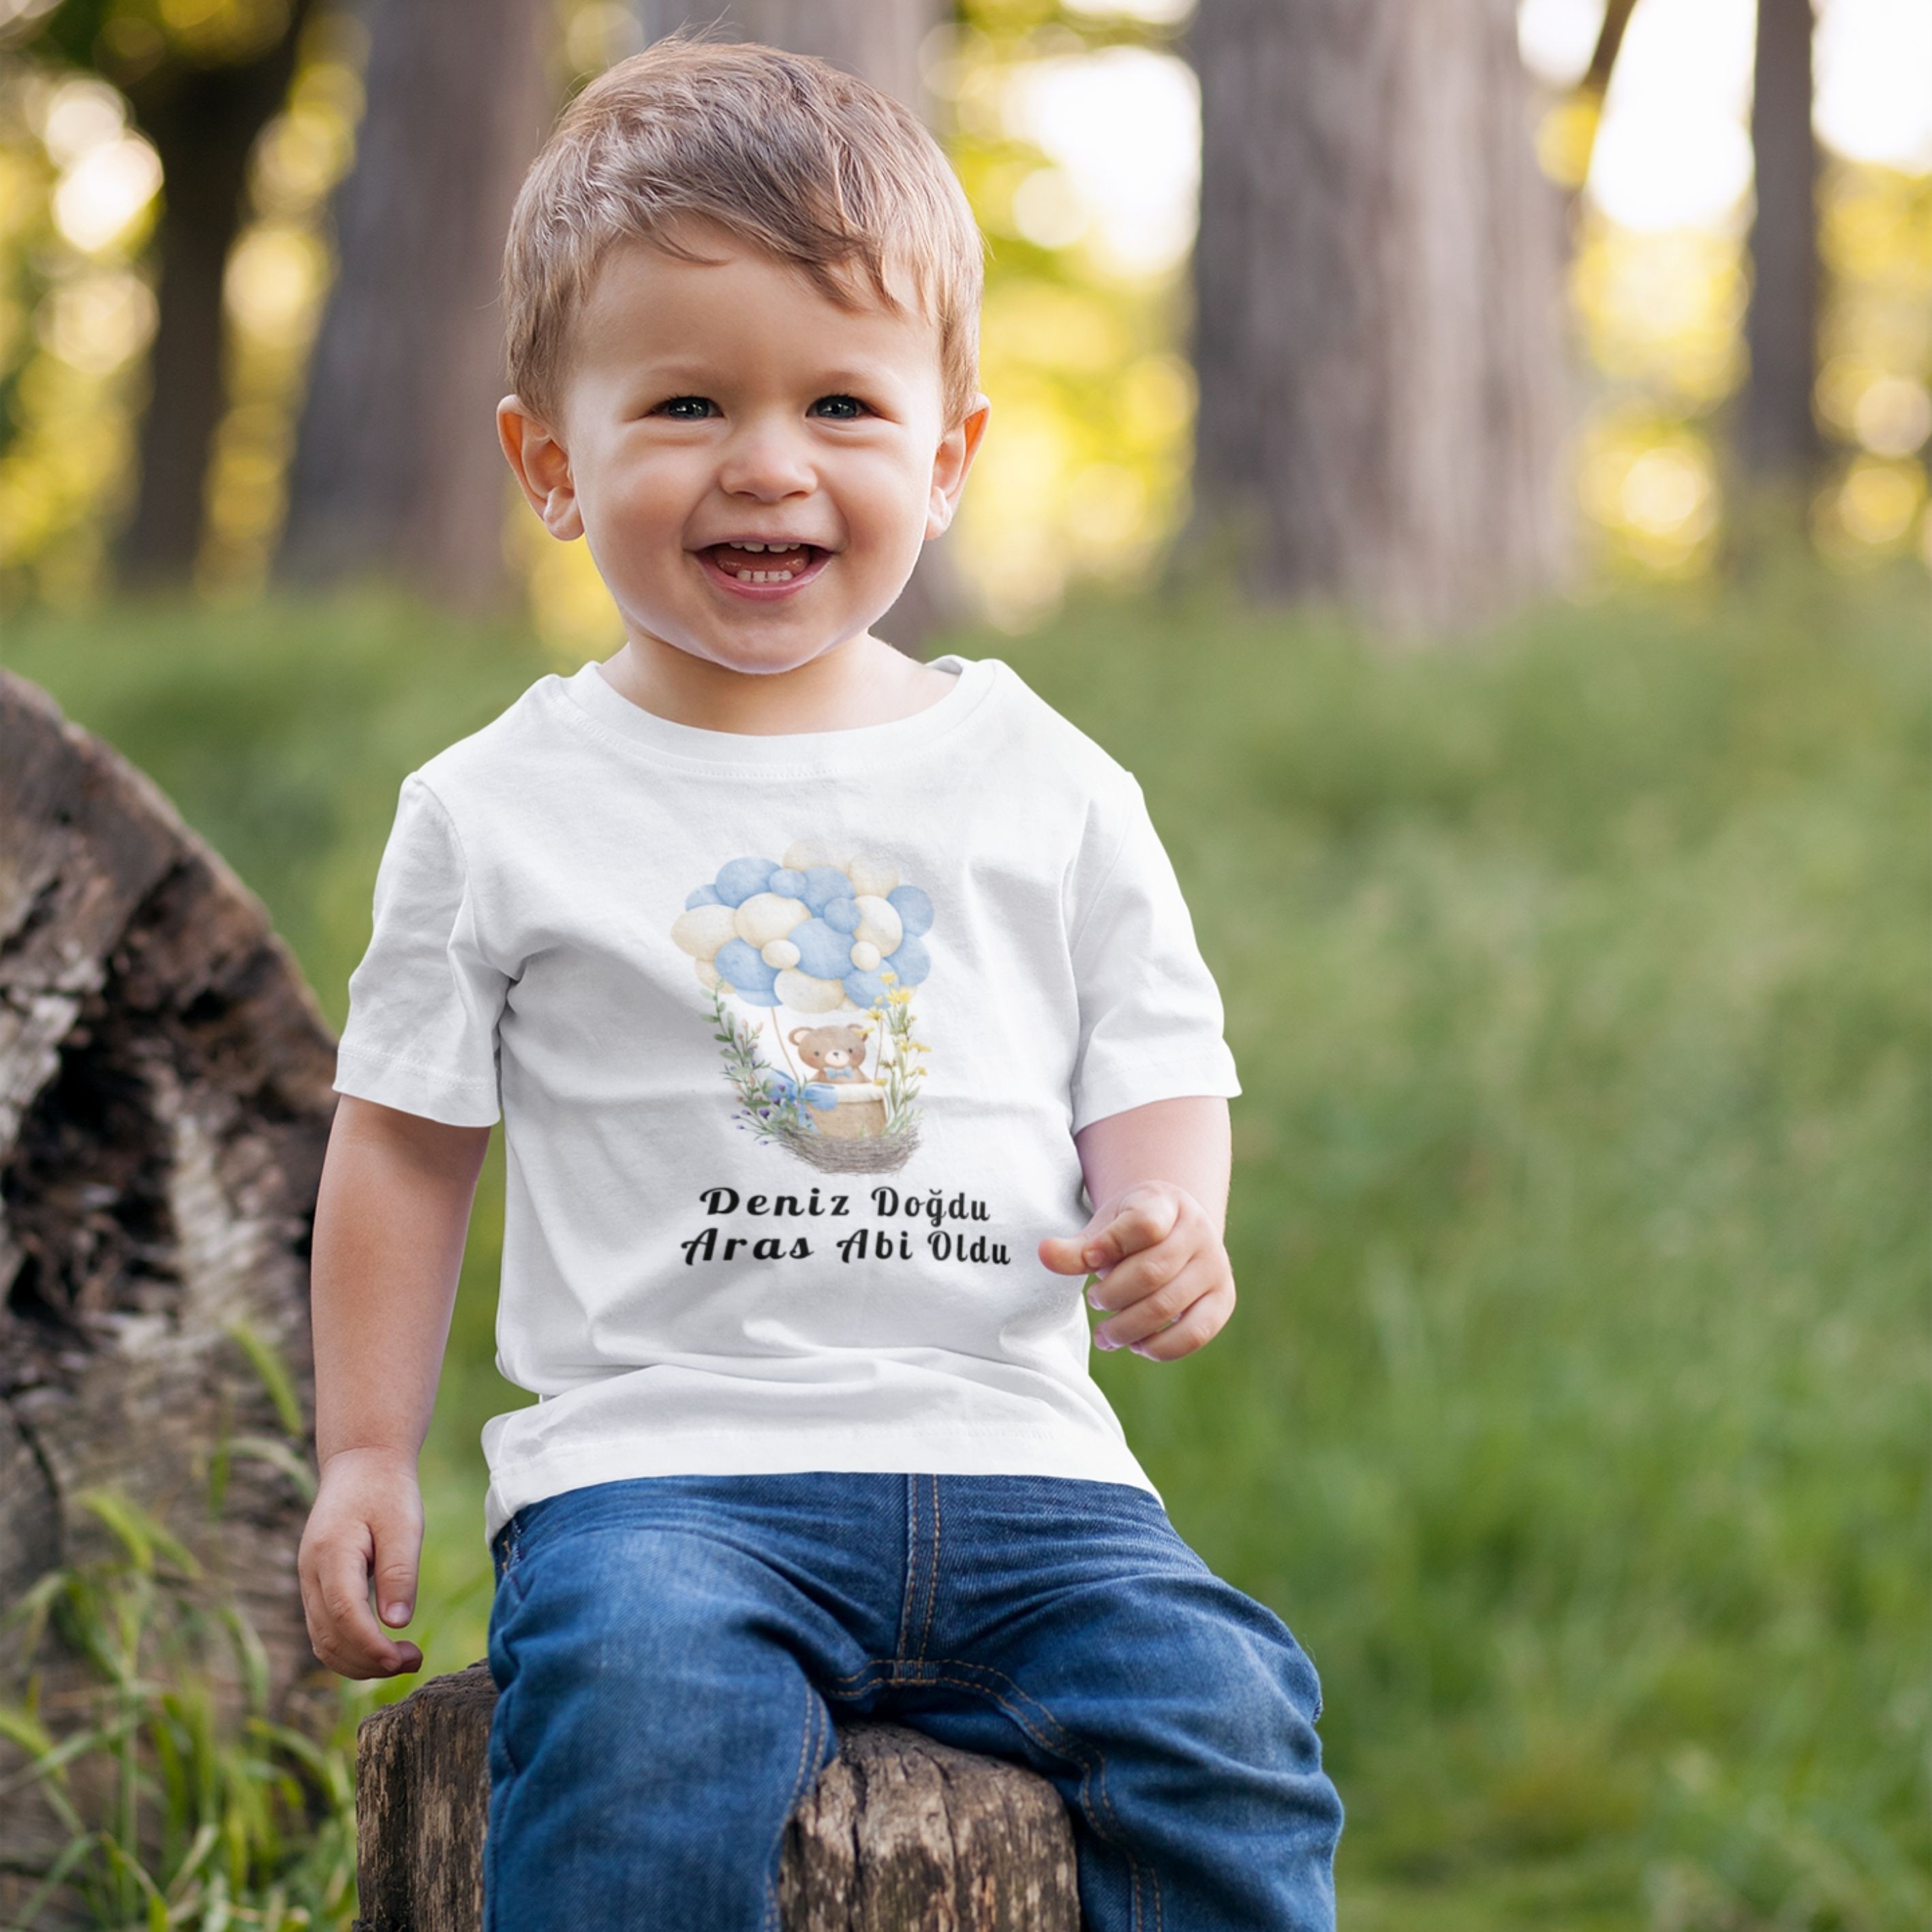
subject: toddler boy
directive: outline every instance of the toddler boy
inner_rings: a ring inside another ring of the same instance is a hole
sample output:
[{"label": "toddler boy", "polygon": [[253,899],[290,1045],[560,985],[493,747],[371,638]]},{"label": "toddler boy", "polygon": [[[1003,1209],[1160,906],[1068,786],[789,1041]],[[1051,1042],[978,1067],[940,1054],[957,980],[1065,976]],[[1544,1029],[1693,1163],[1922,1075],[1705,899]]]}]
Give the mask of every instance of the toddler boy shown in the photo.
[{"label": "toddler boy", "polygon": [[982,242],[944,155],[906,110],[830,66],[769,49],[669,39],[609,72],[573,101],[529,174],[513,218],[505,271],[512,394],[498,412],[508,460],[553,536],[585,538],[625,621],[616,655],[553,676],[404,779],[343,1039],[313,1259],[320,1486],[300,1559],[311,1638],[325,1663],[358,1678],[417,1669],[420,1650],[383,1632],[410,1617],[422,1520],[416,1479],[478,1164],[500,1118],[508,1165],[497,1366],[540,1399],[487,1424],[495,1710],[484,1891],[490,1931],[773,1928],[783,1827],[834,1750],[837,1718],[890,1714],[957,1746],[1023,1760],[1054,1782],[1070,1808],[1084,1916],[1094,1928],[1328,1928],[1340,1805],[1319,1762],[1316,1673],[1278,1617],[1215,1576],[1177,1534],[1088,1370],[1082,1281],[1106,1316],[1094,1339],[1169,1360],[1208,1342],[1234,1301],[1222,1235],[1234,1068],[1184,902],[1132,778],[993,657],[914,662],[871,634],[956,506],[988,416],[975,375]]}]

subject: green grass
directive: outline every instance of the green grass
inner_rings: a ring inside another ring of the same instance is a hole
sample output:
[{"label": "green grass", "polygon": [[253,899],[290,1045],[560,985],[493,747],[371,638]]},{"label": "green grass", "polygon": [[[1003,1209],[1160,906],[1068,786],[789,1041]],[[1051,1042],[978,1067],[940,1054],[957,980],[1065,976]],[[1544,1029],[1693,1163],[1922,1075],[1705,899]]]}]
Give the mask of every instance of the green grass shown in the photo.
[{"label": "green grass", "polygon": [[[7,1932],[54,1924],[213,1932],[246,1924],[278,1932],[346,1925],[355,1903],[354,1730],[364,1698],[344,1687],[332,1736],[320,1741],[271,1718],[269,1659],[236,1602],[232,1580],[210,1575],[170,1530],[118,1491],[105,1487],[76,1497],[112,1534],[110,1554],[47,1571],[9,1608],[3,1625],[10,1664],[26,1674],[20,1700],[0,1701],[0,1736],[26,1753],[26,1766],[4,1783],[9,1795],[32,1779],[68,1838],[13,1906]],[[51,1625],[64,1651],[86,1660],[88,1682],[78,1695],[65,1688],[44,1700],[44,1642]],[[211,1516],[219,1515],[226,1478],[218,1475],[208,1489]]]},{"label": "green grass", "polygon": [[[1928,1787],[1928,693],[1923,575],[1844,581],[1796,570],[1727,596],[1550,610],[1475,649],[1390,657],[1313,620],[1252,619],[1201,602],[1087,604],[1035,638],[957,640],[967,655],[999,655],[1140,776],[1225,993],[1241,1078],[1230,1239],[1242,1300],[1228,1335],[1180,1364],[1102,1358],[1096,1370],[1180,1529],[1217,1570],[1282,1612],[1322,1670],[1328,1758],[1349,1810],[1338,1880],[1351,1932],[1905,1930],[1932,1919]],[[518,640],[363,602],[221,616],[164,608],[16,626],[6,658],[151,770],[267,902],[336,1022],[368,928],[369,886],[403,772],[503,705],[547,666]],[[490,1366],[501,1171],[492,1153],[424,1475],[432,1527],[417,1634],[433,1670],[481,1657],[489,1584],[477,1429],[512,1401]]]}]

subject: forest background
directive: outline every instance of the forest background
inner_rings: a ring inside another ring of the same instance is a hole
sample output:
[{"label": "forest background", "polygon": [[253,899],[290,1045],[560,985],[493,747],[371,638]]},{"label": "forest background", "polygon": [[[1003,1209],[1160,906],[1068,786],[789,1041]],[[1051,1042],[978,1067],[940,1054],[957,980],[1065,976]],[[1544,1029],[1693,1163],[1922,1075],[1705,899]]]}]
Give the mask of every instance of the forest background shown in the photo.
[{"label": "forest background", "polygon": [[[1324,1748],[1351,1814],[1339,1870],[1346,1922],[1362,1928],[1905,1928],[1932,1912],[1926,1432],[1927,441],[1932,424],[1932,16],[1886,0],[1547,0],[1307,4],[758,0],[728,16],[754,35],[872,62],[946,140],[991,241],[982,378],[997,418],[961,520],[881,632],[908,648],[999,655],[1139,774],[1188,891],[1243,1074],[1231,1232],[1243,1333],[1184,1363],[1095,1365],[1178,1525],[1217,1569],[1282,1612],[1322,1668]],[[558,101],[682,12],[579,1],[0,0],[0,656],[153,776],[258,893],[338,1024],[400,778],[548,670],[608,653],[620,634],[582,547],[552,544],[514,498],[492,442],[494,259],[508,192]],[[490,1571],[481,1535],[481,1422],[524,1399],[493,1368],[501,1142],[481,1190],[424,1478],[430,1529],[416,1624],[430,1672],[482,1656]],[[343,1840],[289,1832],[232,1886],[242,1923],[346,1924]],[[367,422],[406,424],[414,468],[356,444]],[[345,1690],[344,1726],[406,1683]]]}]

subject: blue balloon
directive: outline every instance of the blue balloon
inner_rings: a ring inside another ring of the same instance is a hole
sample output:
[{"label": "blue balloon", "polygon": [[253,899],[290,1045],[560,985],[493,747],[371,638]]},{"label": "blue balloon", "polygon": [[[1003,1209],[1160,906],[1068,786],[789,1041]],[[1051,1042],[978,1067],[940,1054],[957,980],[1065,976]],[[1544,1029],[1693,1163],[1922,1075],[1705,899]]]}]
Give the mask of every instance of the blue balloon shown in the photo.
[{"label": "blue balloon", "polygon": [[900,985],[916,986],[929,975],[932,962],[927,950],[921,939],[909,937],[903,939],[898,948],[883,962],[883,966],[891,968]]},{"label": "blue balloon", "polygon": [[822,916],[826,923],[841,932],[849,934],[856,932],[862,916],[855,898],[848,896],[834,898],[824,908]]},{"label": "blue balloon", "polygon": [[899,914],[903,934],[909,938],[921,935],[929,931],[934,920],[934,908],[929,895],[915,886],[901,884],[887,895],[887,900]]},{"label": "blue balloon", "polygon": [[804,875],[803,890],[794,896],[802,897],[813,913],[822,914],[833,899],[851,896],[851,881],[842,871],[826,866],[810,868]]},{"label": "blue balloon", "polygon": [[776,1009],[783,1004],[775,990],[734,988],[734,995],[740,1003],[748,1006]]},{"label": "blue balloon", "polygon": [[802,895],[806,889],[806,877],[803,872],[793,868],[781,867],[770,874],[766,889],[775,893],[796,898]]},{"label": "blue balloon", "polygon": [[891,988],[876,970],[862,970],[854,969],[844,974],[843,982],[846,993],[859,1006],[866,1007],[883,1003]]},{"label": "blue balloon", "polygon": [[838,980],[850,969],[850,938],[820,918],[801,922],[787,937],[800,950],[796,970],[811,976]]},{"label": "blue balloon", "polygon": [[735,938],[719,946],[713,962],[717,970],[738,994],[752,1004],[776,1004],[778,1001],[754,997],[770,993],[776,980],[776,970],[764,962],[758,951],[742,938]]},{"label": "blue balloon", "polygon": [[720,902],[735,908],[766,889],[772,872],[780,868],[770,859],[748,856],[734,860],[722,867],[714,882]]},{"label": "blue balloon", "polygon": [[705,885],[697,889],[690,894],[685,902],[685,909],[690,910],[706,905],[724,904],[715,887],[710,885]]}]

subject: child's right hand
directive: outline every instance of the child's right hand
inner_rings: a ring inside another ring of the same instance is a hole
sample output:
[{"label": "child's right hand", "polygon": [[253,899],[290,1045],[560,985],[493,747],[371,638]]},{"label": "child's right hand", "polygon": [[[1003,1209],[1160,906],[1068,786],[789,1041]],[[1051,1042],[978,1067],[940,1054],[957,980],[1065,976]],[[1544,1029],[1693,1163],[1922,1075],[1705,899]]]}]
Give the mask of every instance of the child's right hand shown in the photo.
[{"label": "child's right hand", "polygon": [[308,1629],[314,1652],[328,1669],[358,1680],[420,1670],[423,1654],[414,1642],[392,1640],[378,1624],[368,1598],[372,1576],[385,1623],[406,1625],[412,1613],[424,1518],[415,1458],[399,1450],[359,1447],[338,1450],[325,1466],[299,1550],[298,1567]]}]

